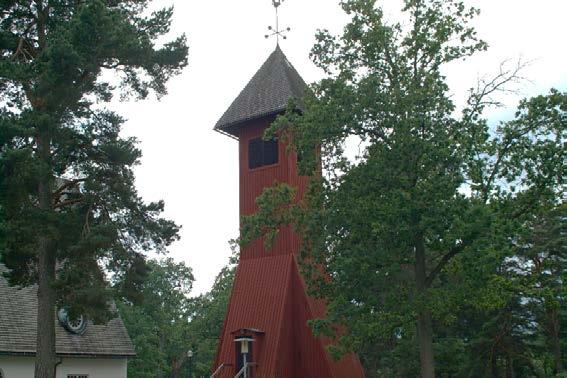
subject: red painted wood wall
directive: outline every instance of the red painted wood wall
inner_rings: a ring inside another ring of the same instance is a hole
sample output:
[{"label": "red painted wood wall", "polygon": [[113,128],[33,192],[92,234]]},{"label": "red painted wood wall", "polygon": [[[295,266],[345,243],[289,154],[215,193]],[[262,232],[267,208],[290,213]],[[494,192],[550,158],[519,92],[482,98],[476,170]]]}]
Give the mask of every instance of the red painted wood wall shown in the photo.
[{"label": "red painted wood wall", "polygon": [[[298,176],[296,162],[296,153],[288,153],[285,146],[280,141],[278,151],[279,155],[277,164],[249,170],[248,163],[248,147],[249,141],[263,136],[265,130],[275,117],[260,119],[240,129],[239,140],[240,194],[240,215],[249,215],[257,211],[256,199],[266,187],[270,187],[275,183],[288,183],[293,187],[297,188],[297,199],[302,198],[307,184],[307,178]],[[256,241],[241,251],[241,259],[264,257],[271,255],[295,253],[299,251],[299,237],[288,227],[284,227],[280,232],[271,251],[266,251],[261,240]]]},{"label": "red painted wood wall", "polygon": [[[307,296],[305,284],[299,273],[297,258],[300,246],[300,240],[290,227],[282,227],[270,251],[265,249],[262,240],[257,240],[241,250],[240,260],[213,370],[222,364],[233,366],[222,370],[219,377],[235,377],[236,351],[233,332],[244,329],[256,329],[262,333],[249,332],[245,335],[254,338],[252,356],[257,365],[252,369],[253,377],[312,378],[357,378],[365,376],[359,361],[355,355],[348,355],[338,362],[333,361],[325,350],[326,343],[314,337],[307,324],[308,320],[325,315],[325,304]],[[252,121],[239,129],[240,189],[240,215],[253,214],[257,209],[255,200],[265,188],[280,182],[286,182],[297,189],[297,199],[302,198],[308,182],[306,177],[299,177],[297,170],[295,153],[288,153],[284,144],[280,140],[278,163],[250,170],[248,166],[248,145],[250,140],[261,137],[275,117],[269,117]]]}]

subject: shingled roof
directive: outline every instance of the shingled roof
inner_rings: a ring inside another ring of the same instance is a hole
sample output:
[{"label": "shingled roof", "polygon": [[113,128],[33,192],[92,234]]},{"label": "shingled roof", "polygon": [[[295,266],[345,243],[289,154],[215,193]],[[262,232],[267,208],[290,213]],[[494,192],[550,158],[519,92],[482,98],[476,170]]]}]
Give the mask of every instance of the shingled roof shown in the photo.
[{"label": "shingled roof", "polygon": [[[0,263],[0,354],[19,355],[35,355],[36,345],[37,287],[33,286],[24,288],[10,287],[2,275],[7,269]],[[134,347],[123,323],[119,317],[111,320],[105,325],[96,325],[89,323],[84,334],[78,335],[69,333],[56,321],[56,351],[57,355],[92,357],[135,357]]]},{"label": "shingled roof", "polygon": [[249,82],[214,127],[215,130],[237,136],[238,127],[245,122],[280,113],[286,109],[290,99],[294,98],[300,100],[304,95],[307,85],[289,61],[278,45],[274,51]]}]

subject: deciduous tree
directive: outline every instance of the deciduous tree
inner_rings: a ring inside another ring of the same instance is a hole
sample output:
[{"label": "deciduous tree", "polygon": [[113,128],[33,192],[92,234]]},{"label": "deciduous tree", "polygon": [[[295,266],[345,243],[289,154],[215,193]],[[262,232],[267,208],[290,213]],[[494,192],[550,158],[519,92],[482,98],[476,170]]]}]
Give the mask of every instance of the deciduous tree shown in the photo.
[{"label": "deciduous tree", "polygon": [[142,302],[137,304],[126,302],[119,303],[119,311],[131,336],[138,356],[129,364],[129,377],[180,377],[182,368],[187,358],[186,353],[190,346],[190,334],[188,334],[190,294],[194,280],[192,270],[183,263],[177,263],[169,258],[161,261],[151,260],[148,264],[149,272],[141,291],[143,298]]},{"label": "deciduous tree", "polygon": [[[470,91],[465,108],[456,109],[443,70],[448,63],[461,61],[486,47],[469,24],[478,11],[456,0],[404,0],[404,22],[388,22],[374,0],[342,0],[341,5],[351,20],[339,37],[320,31],[311,56],[328,77],[313,85],[303,101],[301,113],[293,107],[268,130],[268,137],[277,134],[301,155],[301,172],[311,176],[310,187],[304,199],[295,205],[295,189],[282,183],[266,190],[258,200],[259,212],[244,219],[243,243],[264,234],[270,241],[281,224],[292,223],[302,236],[303,272],[313,294],[328,299],[328,318],[312,323],[316,333],[327,333],[342,324],[348,331],[334,335],[339,339],[333,350],[337,353],[364,347],[369,340],[395,346],[413,339],[419,350],[421,376],[435,377],[434,339],[437,326],[453,321],[460,307],[469,302],[477,306],[503,306],[508,281],[498,274],[505,259],[513,257],[521,228],[539,208],[558,203],[564,169],[563,142],[566,128],[567,94],[556,91],[521,102],[514,119],[492,128],[482,116],[485,107],[496,104],[495,94],[517,79],[517,69],[502,69],[494,79],[482,82]],[[347,158],[345,148],[348,138],[361,141],[361,151],[356,161]]]},{"label": "deciduous tree", "polygon": [[[119,302],[120,313],[136,347],[137,357],[129,363],[128,375],[134,378],[155,377],[188,377],[188,365],[191,364],[193,373],[198,376],[209,375],[214,361],[216,350],[227,308],[235,272],[235,260],[231,258],[231,263],[224,267],[217,277],[211,291],[196,297],[189,297],[193,279],[192,271],[183,264],[178,264],[169,259],[162,261],[150,261],[151,272],[143,288],[144,301],[138,304]],[[188,349],[194,353],[190,361],[187,356]]]}]

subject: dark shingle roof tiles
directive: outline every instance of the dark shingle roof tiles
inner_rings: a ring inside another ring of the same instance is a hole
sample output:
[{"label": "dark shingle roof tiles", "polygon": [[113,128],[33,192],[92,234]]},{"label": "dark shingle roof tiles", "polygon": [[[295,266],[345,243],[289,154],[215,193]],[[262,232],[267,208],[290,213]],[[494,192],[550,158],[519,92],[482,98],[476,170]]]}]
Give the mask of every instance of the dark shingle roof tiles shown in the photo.
[{"label": "dark shingle roof tiles", "polygon": [[215,130],[231,134],[237,136],[238,127],[245,122],[282,112],[286,109],[290,98],[301,100],[307,87],[304,81],[288,60],[278,44],[275,50],[269,57],[230,106],[214,127]]},{"label": "dark shingle roof tiles", "polygon": [[[37,286],[21,288],[10,287],[5,279],[1,274],[6,271],[5,267],[0,263],[0,354],[35,354],[36,346]],[[57,321],[56,328],[56,351],[58,355],[100,356],[115,357],[128,357],[135,356],[134,347],[120,318],[111,319],[106,325],[95,325],[89,322],[84,334],[78,335],[68,333]]]}]

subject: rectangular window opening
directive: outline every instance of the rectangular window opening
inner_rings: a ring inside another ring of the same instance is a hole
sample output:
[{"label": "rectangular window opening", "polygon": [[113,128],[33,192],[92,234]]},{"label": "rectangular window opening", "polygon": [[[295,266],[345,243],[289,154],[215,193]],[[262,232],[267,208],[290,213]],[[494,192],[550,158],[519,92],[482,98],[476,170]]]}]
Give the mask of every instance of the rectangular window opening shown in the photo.
[{"label": "rectangular window opening", "polygon": [[264,140],[261,138],[257,138],[249,141],[248,149],[249,159],[249,169],[253,169],[258,168],[264,166],[273,165],[278,163],[279,153],[278,143],[277,139],[268,140]]}]

